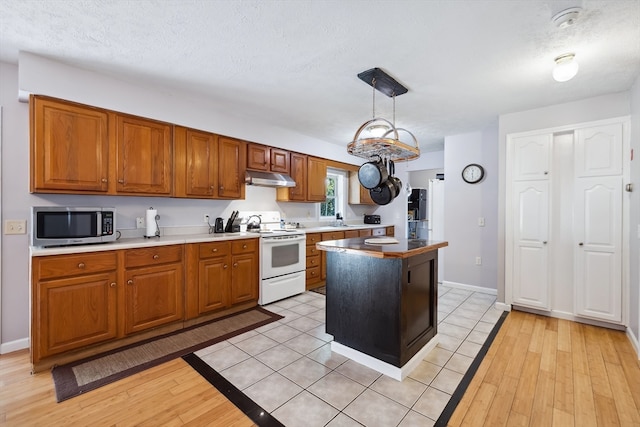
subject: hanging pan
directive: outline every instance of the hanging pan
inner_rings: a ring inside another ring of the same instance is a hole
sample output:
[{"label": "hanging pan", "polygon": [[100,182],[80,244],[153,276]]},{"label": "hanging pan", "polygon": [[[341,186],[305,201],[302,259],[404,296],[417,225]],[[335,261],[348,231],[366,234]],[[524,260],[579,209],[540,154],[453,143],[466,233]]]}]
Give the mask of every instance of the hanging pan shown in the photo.
[{"label": "hanging pan", "polygon": [[383,163],[382,158],[378,155],[378,160],[365,163],[359,168],[358,177],[361,185],[370,190],[379,186],[386,181],[388,177],[388,173],[387,169]]}]

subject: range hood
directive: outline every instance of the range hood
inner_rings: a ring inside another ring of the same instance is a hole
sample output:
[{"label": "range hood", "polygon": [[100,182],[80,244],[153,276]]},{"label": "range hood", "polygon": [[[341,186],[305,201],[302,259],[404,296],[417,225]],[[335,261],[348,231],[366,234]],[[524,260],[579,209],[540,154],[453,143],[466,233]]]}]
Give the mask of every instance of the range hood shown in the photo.
[{"label": "range hood", "polygon": [[266,172],[250,170],[246,171],[245,183],[248,185],[271,187],[294,187],[297,186],[295,182],[289,175],[272,172]]}]

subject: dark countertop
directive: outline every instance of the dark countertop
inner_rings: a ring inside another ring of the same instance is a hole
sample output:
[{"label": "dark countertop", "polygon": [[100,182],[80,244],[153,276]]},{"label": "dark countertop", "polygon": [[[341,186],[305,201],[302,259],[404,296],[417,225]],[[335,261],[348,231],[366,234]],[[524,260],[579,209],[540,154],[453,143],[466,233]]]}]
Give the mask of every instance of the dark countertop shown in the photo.
[{"label": "dark countertop", "polygon": [[448,246],[448,242],[444,241],[425,240],[415,239],[396,239],[399,243],[386,244],[382,245],[376,244],[366,244],[365,241],[373,238],[371,237],[360,237],[356,238],[318,242],[316,246],[319,250],[341,252],[380,258],[407,258]]}]

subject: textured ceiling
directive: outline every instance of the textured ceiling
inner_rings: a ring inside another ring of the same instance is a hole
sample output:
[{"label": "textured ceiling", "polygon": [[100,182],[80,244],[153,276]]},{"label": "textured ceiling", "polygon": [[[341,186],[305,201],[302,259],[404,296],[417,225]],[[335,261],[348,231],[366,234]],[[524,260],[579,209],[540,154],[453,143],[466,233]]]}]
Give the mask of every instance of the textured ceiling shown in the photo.
[{"label": "textured ceiling", "polygon": [[[265,121],[344,146],[352,139],[358,126],[372,116],[372,89],[355,76],[368,68],[381,67],[410,89],[408,93],[396,98],[396,124],[415,133],[423,150],[441,149],[444,136],[478,130],[496,121],[499,114],[520,111],[629,89],[640,72],[640,0],[618,1],[468,0],[464,1],[258,0],[157,0],[65,1],[1,0],[0,5],[0,60],[17,64],[18,50],[28,51],[80,67],[98,71],[143,84],[153,84],[213,99],[235,114]],[[554,57],[574,51],[581,67],[576,79],[559,84],[550,78]],[[574,27],[558,29],[550,20],[557,11],[576,6],[584,8]],[[376,114],[392,120],[392,100],[379,93],[376,97]]]}]

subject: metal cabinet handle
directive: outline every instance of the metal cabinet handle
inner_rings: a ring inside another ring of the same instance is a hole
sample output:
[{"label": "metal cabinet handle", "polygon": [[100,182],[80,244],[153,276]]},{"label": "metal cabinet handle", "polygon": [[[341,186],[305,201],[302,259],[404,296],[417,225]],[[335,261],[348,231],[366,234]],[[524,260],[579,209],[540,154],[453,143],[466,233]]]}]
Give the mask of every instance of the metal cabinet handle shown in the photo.
[{"label": "metal cabinet handle", "polygon": [[78,264],[78,268],[82,268],[81,269],[85,268],[85,263],[81,262]]},{"label": "metal cabinet handle", "polygon": [[310,275],[315,276],[316,274],[316,272],[314,271],[310,273],[312,274]]},{"label": "metal cabinet handle", "polygon": [[221,186],[220,185],[219,190],[223,191],[225,189],[223,188],[225,187]]},{"label": "metal cabinet handle", "polygon": [[100,180],[104,183],[108,182],[106,178],[102,178],[102,180]]},{"label": "metal cabinet handle", "polygon": [[235,269],[238,265],[238,263],[234,263],[233,266]]},{"label": "metal cabinet handle", "polygon": [[245,244],[243,244],[243,249],[246,249],[247,247],[247,245]]},{"label": "metal cabinet handle", "polygon": [[225,263],[223,266],[224,269],[227,269],[228,267],[227,263],[226,265]]},{"label": "metal cabinet handle", "polygon": [[124,183],[124,180],[123,179],[119,179],[118,182],[122,184]]},{"label": "metal cabinet handle", "polygon": [[212,252],[214,252],[214,253],[218,251],[218,248],[214,248],[213,247]]},{"label": "metal cabinet handle", "polygon": [[113,281],[110,285],[111,288],[115,288],[116,287],[116,283],[114,282]]},{"label": "metal cabinet handle", "polygon": [[159,256],[160,255],[157,254],[153,255],[153,259],[157,260],[158,258],[159,260]]},{"label": "metal cabinet handle", "polygon": [[130,278],[127,282],[128,285],[133,285],[133,280],[131,279]]}]

